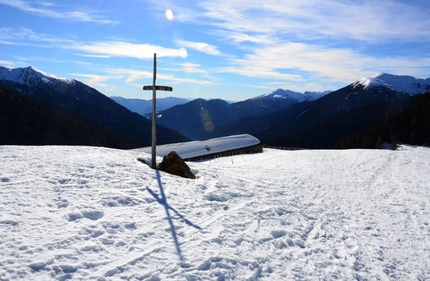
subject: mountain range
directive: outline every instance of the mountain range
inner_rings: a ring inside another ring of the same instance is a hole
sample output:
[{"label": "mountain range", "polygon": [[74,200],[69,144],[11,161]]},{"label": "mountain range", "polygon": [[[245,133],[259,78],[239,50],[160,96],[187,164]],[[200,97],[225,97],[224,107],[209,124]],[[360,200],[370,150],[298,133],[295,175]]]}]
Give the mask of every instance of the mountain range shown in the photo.
[{"label": "mountain range", "polygon": [[[168,98],[163,101],[157,101],[157,143],[162,144],[192,140],[201,140],[210,138],[244,133],[254,135],[267,145],[318,148],[334,148],[352,136],[368,129],[391,114],[395,114],[414,103],[410,101],[411,97],[420,93],[430,92],[430,78],[425,79],[381,73],[360,79],[338,90],[320,93],[309,92],[301,93],[281,89],[246,100],[238,102],[229,102],[219,99],[208,100],[200,99],[190,100],[175,98]],[[130,110],[132,105],[142,103],[117,97],[109,98],[96,90],[76,80],[56,77],[37,70],[31,67],[11,69],[0,66],[0,87],[1,126],[4,133],[0,139],[0,144],[72,144],[93,145],[126,148],[149,146],[151,139],[151,121],[147,118]],[[164,106],[169,108],[161,110]]]},{"label": "mountain range", "polygon": [[[360,79],[341,89],[320,95],[315,99],[310,98],[294,99],[295,94],[289,91],[277,91],[253,99],[231,104],[218,100],[207,101],[200,99],[159,112],[157,122],[180,132],[192,139],[203,139],[243,133],[252,134],[259,138],[266,144],[277,146],[292,146],[322,148],[329,147],[336,147],[341,140],[382,120],[386,114],[391,114],[401,109],[410,97],[430,90],[430,78],[424,79],[419,79],[409,76],[402,76],[382,73],[373,76]],[[287,102],[281,106],[279,100]],[[281,107],[275,109],[274,103]],[[285,93],[281,99],[279,93]]]},{"label": "mountain range", "polygon": [[[91,144],[96,135],[110,135],[110,138],[106,137],[104,142],[97,141],[96,145],[123,148],[133,148],[151,145],[151,121],[141,115],[132,112],[96,90],[76,80],[56,77],[37,70],[31,67],[10,69],[11,68],[0,67],[0,82],[4,91],[8,91],[8,95],[3,95],[1,104],[2,108],[0,113],[3,120],[10,118],[10,114],[25,116],[22,120],[32,120],[32,125],[16,122],[7,122],[2,125],[2,130],[7,130],[15,133],[2,136],[2,144],[14,144],[17,139],[26,144],[66,144]],[[66,118],[71,122],[63,123],[50,122],[42,117],[42,113],[48,109],[54,112],[50,118],[55,121],[59,112],[67,112],[80,117],[79,122],[91,128],[98,128],[93,131],[77,130],[74,135],[70,123],[79,118]],[[190,140],[177,132],[158,125],[157,132],[157,142],[161,144]],[[37,102],[22,102],[22,108],[17,108],[15,112],[11,113],[5,109],[12,107],[15,96],[10,94],[15,92],[26,94],[25,99],[32,98]],[[112,143],[112,139],[122,140],[121,145]],[[44,127],[48,130],[33,130],[37,127]],[[50,137],[43,134],[59,135],[56,137]],[[38,139],[43,141],[36,142],[31,140]],[[33,109],[37,103],[38,110]],[[78,137],[83,131],[87,133]],[[6,116],[6,112],[10,113]]]},{"label": "mountain range", "polygon": [[[207,139],[215,136],[214,129],[243,118],[263,116],[286,108],[294,104],[318,99],[329,93],[329,91],[320,93],[312,92],[299,93],[288,90],[278,89],[278,90],[239,102],[229,102],[219,99],[206,100],[201,98],[193,100],[185,104],[174,106],[168,109],[159,111],[157,117],[157,123],[178,131],[191,139]],[[147,118],[152,118],[151,114],[146,114]]]}]

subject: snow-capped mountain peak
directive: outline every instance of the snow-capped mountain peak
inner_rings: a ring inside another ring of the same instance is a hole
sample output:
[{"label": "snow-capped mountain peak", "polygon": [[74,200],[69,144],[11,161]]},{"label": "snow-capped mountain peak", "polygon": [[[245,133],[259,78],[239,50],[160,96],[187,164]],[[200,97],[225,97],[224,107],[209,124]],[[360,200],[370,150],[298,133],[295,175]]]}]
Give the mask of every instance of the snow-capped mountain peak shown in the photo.
[{"label": "snow-capped mountain peak", "polygon": [[6,80],[14,82],[31,86],[37,85],[42,82],[48,84],[55,82],[61,82],[69,84],[73,84],[76,80],[65,78],[57,77],[55,76],[36,69],[30,66],[22,68],[8,68],[0,66],[0,80]]},{"label": "snow-capped mountain peak", "polygon": [[256,99],[292,99],[296,100],[300,102],[318,99],[319,98],[326,94],[330,93],[330,91],[320,92],[306,92],[304,93],[296,92],[286,89],[277,89],[275,91],[261,95],[255,98]]},{"label": "snow-capped mountain peak", "polygon": [[381,72],[374,75],[370,77],[364,77],[357,81],[352,84],[353,87],[362,86],[366,89],[368,88],[381,86],[397,91],[399,91],[414,95],[430,90],[430,78],[424,79],[419,79],[411,76],[403,75],[395,75]]},{"label": "snow-capped mountain peak", "polygon": [[299,99],[302,94],[297,92],[295,92],[288,90],[280,89],[278,89],[274,91],[269,93],[264,94],[255,98],[260,99],[271,99],[286,98],[290,98]]}]

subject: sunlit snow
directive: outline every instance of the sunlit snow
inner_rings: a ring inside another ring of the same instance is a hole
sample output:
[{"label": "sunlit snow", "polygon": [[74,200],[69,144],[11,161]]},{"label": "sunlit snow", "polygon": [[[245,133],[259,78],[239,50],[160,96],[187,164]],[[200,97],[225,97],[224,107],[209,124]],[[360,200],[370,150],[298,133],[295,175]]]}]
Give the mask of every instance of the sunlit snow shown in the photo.
[{"label": "sunlit snow", "polygon": [[188,164],[197,176],[195,180],[181,178],[153,170],[135,159],[148,156],[141,152],[92,147],[54,146],[0,146],[0,279],[45,280],[348,280],[430,280],[430,148],[402,146],[399,151],[381,150],[317,150],[283,151],[266,149],[260,154],[242,155]]},{"label": "sunlit snow", "polygon": [[365,88],[373,87],[378,86],[383,86],[390,89],[397,91],[402,91],[412,95],[421,93],[427,91],[430,86],[430,78],[424,79],[419,79],[411,76],[401,75],[394,75],[386,73],[379,73],[370,77],[364,77],[357,81],[352,84],[354,86],[361,85]]},{"label": "sunlit snow", "polygon": [[53,75],[34,68],[35,67],[15,68],[8,68],[0,66],[0,80],[6,80],[16,82],[22,84],[28,84],[30,80],[39,79],[45,83],[48,84],[54,81],[60,81],[69,84],[73,84],[74,80],[72,79],[64,78]]}]

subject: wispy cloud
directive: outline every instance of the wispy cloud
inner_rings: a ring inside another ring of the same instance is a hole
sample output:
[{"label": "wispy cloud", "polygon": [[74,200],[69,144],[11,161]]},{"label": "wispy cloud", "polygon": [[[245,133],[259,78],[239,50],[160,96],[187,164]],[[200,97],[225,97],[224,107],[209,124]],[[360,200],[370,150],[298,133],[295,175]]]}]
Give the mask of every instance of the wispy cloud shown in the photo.
[{"label": "wispy cloud", "polygon": [[155,52],[157,53],[157,57],[177,57],[186,58],[188,54],[186,49],[182,48],[176,49],[153,45],[147,44],[140,44],[115,41],[110,42],[96,42],[85,44],[77,44],[68,47],[71,49],[83,52],[86,56],[107,57],[129,57],[141,59],[148,59],[153,58]]},{"label": "wispy cloud", "polygon": [[32,44],[53,43],[63,43],[67,44],[76,42],[74,40],[63,37],[54,36],[47,34],[34,32],[34,31],[28,28],[0,28],[0,43],[4,44],[15,45],[21,45],[25,44],[26,45]]},{"label": "wispy cloud", "polygon": [[[120,68],[105,67],[97,69],[100,74],[78,73],[71,73],[70,75],[97,89],[102,89],[104,92],[113,94],[122,90],[115,83],[119,81],[124,81],[129,86],[140,89],[146,83],[152,82],[153,72],[151,71],[147,71],[128,68]],[[207,86],[214,85],[214,82],[209,80],[179,77],[171,74],[157,73],[157,79],[162,83],[166,83],[170,85],[176,85],[180,84],[191,85],[200,85]]]},{"label": "wispy cloud", "polygon": [[181,40],[176,40],[175,42],[178,46],[192,49],[197,50],[197,51],[212,55],[221,55],[221,53],[216,46],[211,45],[207,43],[201,42],[196,42]]},{"label": "wispy cloud", "polygon": [[75,73],[71,73],[70,75],[83,82],[95,88],[104,92],[111,93],[118,92],[120,91],[120,87],[111,83],[109,83],[109,81],[121,79],[122,77],[118,75],[108,75],[104,74],[104,75],[91,74]]},{"label": "wispy cloud", "polygon": [[122,41],[87,42],[80,42],[72,39],[34,32],[33,30],[26,28],[15,29],[13,28],[0,28],[0,43],[10,45],[31,45],[33,46],[57,48],[79,51],[81,56],[101,58],[120,57],[128,57],[140,59],[148,59],[153,58],[153,54],[156,53],[158,57],[177,57],[186,58],[188,54],[186,48],[179,48],[177,49],[148,44],[141,44]]},{"label": "wispy cloud", "polygon": [[[117,76],[122,76],[126,78],[126,82],[130,84],[135,82],[138,80],[148,80],[152,79],[153,73],[152,71],[146,71],[131,69],[123,68],[119,69],[115,68],[106,68],[104,71],[110,75]],[[157,80],[162,80],[170,84],[190,84],[207,85],[211,85],[214,83],[208,80],[194,79],[179,77],[171,74],[159,73],[157,75]],[[143,84],[139,84],[140,86]]]},{"label": "wispy cloud", "polygon": [[157,57],[175,57],[186,58],[188,55],[186,48],[168,48],[161,46],[146,44],[133,43],[124,41],[111,41],[89,42],[82,42],[72,39],[34,32],[33,30],[26,28],[15,29],[13,28],[0,28],[0,44],[17,45],[30,45],[42,47],[46,47],[66,49],[80,52],[81,57],[82,56],[101,58],[120,57],[128,57],[140,59],[149,59],[153,58],[154,53],[157,53]]},{"label": "wispy cloud", "polygon": [[117,24],[117,21],[109,20],[104,18],[98,14],[85,11],[81,10],[68,10],[64,7],[59,7],[47,2],[40,2],[17,0],[0,0],[0,4],[4,4],[29,13],[44,17],[47,17],[57,19],[74,21],[91,22],[101,24]]},{"label": "wispy cloud", "polygon": [[89,74],[75,73],[71,73],[72,76],[77,77],[83,78],[87,83],[91,84],[95,84],[99,85],[104,83],[106,81],[116,79],[121,79],[122,77],[123,76],[115,75],[103,75]]},{"label": "wispy cloud", "polygon": [[364,75],[370,75],[382,70],[398,73],[422,74],[429,66],[429,58],[421,57],[414,57],[414,54],[392,55],[375,55],[363,49],[375,48],[380,44],[397,44],[430,42],[430,20],[427,10],[421,9],[411,1],[381,0],[376,6],[374,1],[309,0],[299,1],[285,1],[273,0],[257,1],[238,0],[234,1],[224,0],[203,0],[198,3],[193,18],[188,17],[189,23],[196,24],[206,31],[210,28],[210,34],[215,36],[225,44],[234,45],[237,49],[226,55],[227,64],[223,67],[217,68],[219,72],[238,74],[247,77],[289,81],[308,86],[307,79],[350,82]]},{"label": "wispy cloud", "polygon": [[16,62],[16,61],[0,60],[0,65],[3,66],[11,68],[17,67],[22,65],[21,64]]},{"label": "wispy cloud", "polygon": [[[266,46],[256,49],[252,54],[248,54],[245,58],[234,60],[234,64],[248,66],[254,66],[255,70],[255,75],[259,75],[260,68],[273,70],[271,71],[279,73],[303,72],[335,79],[339,81],[350,81],[356,79],[357,72],[368,63],[370,59],[357,54],[350,50],[346,49],[341,49],[329,48],[317,45],[313,45],[301,43],[286,43],[272,46]],[[277,78],[275,75],[273,78]]]},{"label": "wispy cloud", "polygon": [[205,12],[196,14],[196,20],[202,21],[207,25],[211,25],[222,31],[224,36],[230,33],[231,38],[246,38],[250,42],[252,37],[270,36],[274,41],[291,40],[311,40],[315,39],[350,40],[358,40],[366,42],[386,42],[392,40],[412,41],[417,40],[430,40],[430,19],[427,12],[417,8],[411,0],[409,3],[390,0],[380,0],[377,5],[372,1],[344,1],[334,0],[320,1],[316,0],[294,1],[265,0],[264,2],[240,0],[236,1],[221,0],[199,1],[199,6]]},{"label": "wispy cloud", "polygon": [[207,71],[202,69],[200,64],[196,64],[188,62],[186,62],[182,64],[183,70],[187,73],[199,73],[207,75],[208,73]]},{"label": "wispy cloud", "polygon": [[264,46],[257,48],[251,53],[247,54],[242,58],[238,58],[230,59],[231,66],[218,69],[221,72],[227,72],[255,78],[282,79],[292,82],[305,81],[305,77],[298,73],[305,73],[309,76],[313,76],[340,82],[350,82],[360,77],[356,75],[372,75],[377,71],[381,71],[386,69],[397,70],[395,73],[401,74],[406,71],[411,74],[419,68],[424,68],[430,66],[430,58],[417,62],[408,58],[394,57],[377,58],[361,54],[350,49],[340,48],[339,49],[301,43],[287,43],[271,46]]},{"label": "wispy cloud", "polygon": [[[187,89],[187,84],[200,86],[213,85],[228,92],[233,91],[231,85],[241,89],[249,95],[256,92],[253,88],[268,89],[284,87],[299,91],[332,88],[381,71],[426,78],[430,69],[430,56],[428,52],[430,41],[430,21],[424,0],[380,0],[377,4],[372,0],[353,1],[339,0],[284,0],[251,1],[247,0],[131,0],[129,5],[107,5],[107,1],[88,1],[66,2],[58,0],[37,1],[33,0],[0,0],[0,6],[5,10],[16,9],[21,28],[4,25],[0,28],[0,42],[4,49],[3,61],[9,62],[22,56],[33,57],[25,60],[42,65],[42,61],[68,61],[69,70],[92,86],[110,89],[122,85],[128,89],[138,87],[152,80],[151,61],[141,72],[139,60],[152,60],[154,52],[160,58],[165,57],[158,66],[160,83],[181,84],[177,89]],[[88,30],[71,29],[71,22],[99,23],[90,25]],[[58,27],[46,32],[41,28],[53,22],[49,19],[57,19]],[[164,15],[167,8],[172,9],[175,15],[174,21],[167,21]],[[121,21],[121,25],[113,26],[116,22],[109,19],[113,14]],[[82,62],[89,63],[83,67]]]}]

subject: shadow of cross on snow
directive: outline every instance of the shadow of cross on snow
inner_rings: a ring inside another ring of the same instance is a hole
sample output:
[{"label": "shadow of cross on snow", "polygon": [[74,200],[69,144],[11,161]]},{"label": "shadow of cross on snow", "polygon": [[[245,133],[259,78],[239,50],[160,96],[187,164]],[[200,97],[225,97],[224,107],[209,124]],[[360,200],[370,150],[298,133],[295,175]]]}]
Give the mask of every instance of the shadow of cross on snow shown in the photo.
[{"label": "shadow of cross on snow", "polygon": [[172,234],[172,235],[180,261],[184,261],[180,247],[180,246],[176,232],[175,226],[174,226],[172,218],[170,214],[170,210],[171,210],[181,219],[188,225],[193,227],[201,231],[201,227],[192,223],[192,222],[187,219],[175,209],[168,204],[166,196],[164,192],[163,185],[162,185],[160,172],[157,170],[155,171],[158,184],[160,190],[161,198],[150,188],[148,187],[146,188],[149,193],[156,199],[158,203],[164,206],[166,213],[167,218],[169,223]]}]

